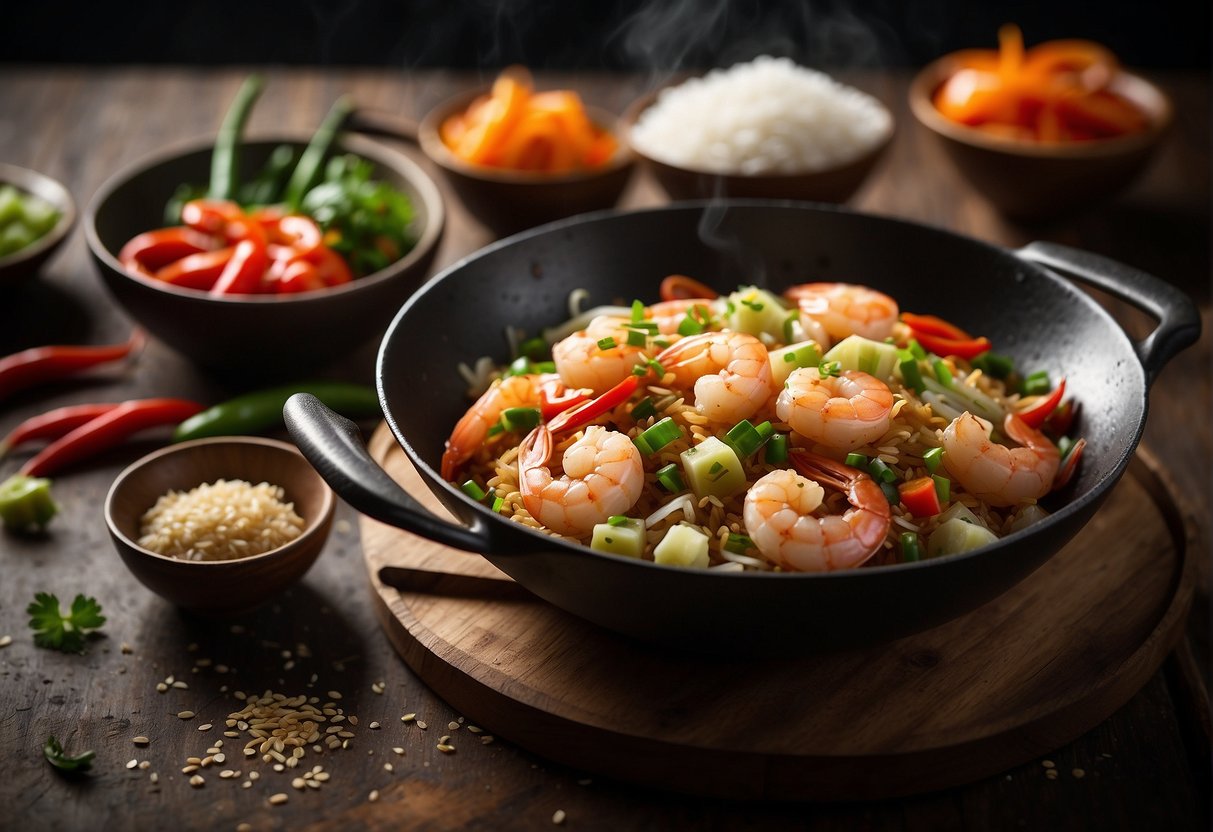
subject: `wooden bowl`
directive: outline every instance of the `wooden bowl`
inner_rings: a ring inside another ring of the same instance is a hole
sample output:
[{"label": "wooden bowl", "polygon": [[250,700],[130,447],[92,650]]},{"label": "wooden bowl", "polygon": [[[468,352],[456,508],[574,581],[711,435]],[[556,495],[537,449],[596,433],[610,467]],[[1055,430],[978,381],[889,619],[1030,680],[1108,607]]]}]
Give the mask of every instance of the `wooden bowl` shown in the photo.
[{"label": "wooden bowl", "polygon": [[895,128],[891,128],[876,144],[860,155],[842,164],[830,168],[800,173],[743,175],[725,173],[676,165],[656,158],[637,147],[631,136],[632,130],[644,111],[657,102],[661,89],[641,97],[630,106],[623,116],[624,134],[633,152],[653,174],[670,199],[677,200],[712,198],[741,198],[782,199],[841,204],[849,200],[865,182],[892,142]]},{"label": "wooden bowl", "polygon": [[[482,89],[462,93],[431,109],[417,126],[417,141],[425,155],[441,169],[463,203],[476,218],[498,234],[507,234],[580,213],[611,208],[617,203],[633,172],[635,159],[626,142],[621,139],[614,155],[603,165],[590,170],[559,174],[501,169],[468,163],[454,154],[441,139],[439,128],[448,117],[465,109],[476,98],[488,92]],[[618,119],[607,111],[588,105],[586,110],[591,122],[619,136]]]},{"label": "wooden bowl", "polygon": [[1047,222],[1070,216],[1114,197],[1128,187],[1146,167],[1173,117],[1171,101],[1161,89],[1141,76],[1121,70],[1113,81],[1113,89],[1141,108],[1149,117],[1149,128],[1142,133],[1107,139],[1061,143],[1045,143],[1000,136],[952,121],[941,114],[933,104],[933,96],[940,85],[958,69],[956,57],[948,54],[923,68],[913,79],[908,93],[910,107],[917,121],[937,138],[953,165],[975,189],[1008,219],[1031,223]]},{"label": "wooden bowl", "polygon": [[21,191],[38,197],[54,206],[59,212],[60,216],[54,227],[29,245],[0,258],[0,285],[9,284],[35,276],[43,263],[60,248],[75,224],[77,214],[74,201],[69,191],[57,181],[41,173],[14,165],[0,163],[0,184],[11,184]]},{"label": "wooden bowl", "polygon": [[[101,187],[87,208],[84,225],[89,249],[106,287],[123,308],[150,333],[204,368],[269,382],[297,378],[299,373],[334,359],[380,336],[395,312],[426,277],[444,228],[445,209],[437,186],[417,164],[403,154],[360,136],[347,134],[339,140],[338,151],[357,155],[373,163],[373,178],[385,181],[408,195],[415,211],[416,246],[405,256],[381,270],[336,287],[291,295],[250,295],[212,296],[206,292],[174,286],[126,271],[116,258],[123,245],[138,233],[164,226],[164,205],[181,182],[207,182],[213,137],[148,157],[117,173]],[[310,137],[304,133],[245,141],[240,152],[244,177],[254,175],[278,144],[292,144],[300,151]]]},{"label": "wooden bowl", "polygon": [[[322,549],[330,531],[335,505],[334,493],[293,445],[273,439],[254,437],[217,437],[190,441],[160,449],[131,464],[114,481],[104,502],[104,514],[110,535],[125,565],[141,583],[173,604],[196,613],[219,616],[234,615],[256,607],[292,584],[310,568]],[[137,545],[141,517],[169,490],[185,491],[222,478],[271,483],[283,487],[285,501],[291,503],[306,525],[304,531],[290,543],[259,555],[227,561],[190,561],[162,555]]]}]

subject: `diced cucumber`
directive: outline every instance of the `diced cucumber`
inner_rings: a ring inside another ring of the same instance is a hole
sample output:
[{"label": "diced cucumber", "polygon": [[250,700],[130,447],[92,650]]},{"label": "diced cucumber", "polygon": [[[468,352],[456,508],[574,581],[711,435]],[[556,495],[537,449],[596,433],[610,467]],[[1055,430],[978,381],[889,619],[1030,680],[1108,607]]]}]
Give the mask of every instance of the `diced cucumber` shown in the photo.
[{"label": "diced cucumber", "polygon": [[638,558],[643,555],[646,540],[644,522],[638,519],[629,518],[617,524],[603,523],[595,525],[590,546],[596,550]]},{"label": "diced cucumber", "polygon": [[955,502],[939,515],[939,522],[943,523],[953,519],[958,519],[970,524],[985,528],[985,524],[968,508],[960,502]]},{"label": "diced cucumber", "polygon": [[670,528],[654,550],[654,559],[656,563],[669,566],[692,568],[707,568],[709,564],[708,548],[709,544],[709,537],[697,529],[687,525],[680,524]]},{"label": "diced cucumber", "polygon": [[820,364],[822,357],[820,346],[817,342],[810,340],[769,351],[769,360],[772,370],[773,384],[780,388],[784,385],[788,377],[794,369],[806,367],[816,367]]},{"label": "diced cucumber", "polygon": [[0,520],[6,528],[19,532],[42,530],[59,510],[51,495],[51,480],[43,478],[34,478],[15,474],[0,484]]},{"label": "diced cucumber", "polygon": [[1034,504],[1024,508],[1016,519],[1012,523],[1010,527],[1010,531],[1018,531],[1039,522],[1050,514],[1038,505]]},{"label": "diced cucumber", "polygon": [[976,549],[997,541],[997,536],[983,526],[967,522],[958,516],[943,523],[930,534],[927,547],[929,556],[934,557],[961,553]]},{"label": "diced cucumber", "polygon": [[680,457],[688,484],[698,498],[712,495],[724,499],[744,489],[746,484],[746,479],[742,464],[734,450],[716,437],[709,437],[697,445],[681,453]]},{"label": "diced cucumber", "polygon": [[783,337],[784,322],[787,316],[787,309],[778,297],[765,290],[751,286],[740,288],[728,296],[727,315],[728,328],[756,336],[766,333],[781,341]]},{"label": "diced cucumber", "polygon": [[857,335],[851,335],[836,344],[823,357],[825,361],[837,361],[842,370],[856,370],[866,373],[886,382],[893,378],[893,371],[899,362],[898,349],[895,345],[871,340]]}]

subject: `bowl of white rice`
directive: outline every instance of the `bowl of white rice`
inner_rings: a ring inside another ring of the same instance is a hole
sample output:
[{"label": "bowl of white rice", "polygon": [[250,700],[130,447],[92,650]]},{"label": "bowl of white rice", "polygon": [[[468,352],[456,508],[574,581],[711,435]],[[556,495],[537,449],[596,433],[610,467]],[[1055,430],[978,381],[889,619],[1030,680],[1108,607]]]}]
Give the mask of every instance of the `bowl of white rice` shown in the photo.
[{"label": "bowl of white rice", "polygon": [[765,56],[664,87],[634,102],[625,116],[626,136],[631,149],[647,164],[671,199],[687,199],[720,196],[792,199],[839,203],[849,200],[865,181],[891,142],[895,126],[891,113],[877,98],[819,71],[800,66],[789,59]]},{"label": "bowl of white rice", "polygon": [[209,615],[235,615],[262,604],[302,576],[314,562],[328,538],[335,506],[334,493],[293,445],[266,437],[223,436],[185,442],[157,450],[128,466],[113,482],[104,505],[105,520],[117,551],[134,576],[149,589],[182,608]]}]

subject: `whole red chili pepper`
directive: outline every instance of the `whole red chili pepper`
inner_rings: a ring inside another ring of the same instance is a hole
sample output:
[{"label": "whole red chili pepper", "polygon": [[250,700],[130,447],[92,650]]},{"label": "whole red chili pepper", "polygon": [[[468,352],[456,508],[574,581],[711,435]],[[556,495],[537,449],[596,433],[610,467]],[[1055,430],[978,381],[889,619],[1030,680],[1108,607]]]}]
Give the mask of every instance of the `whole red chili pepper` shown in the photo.
[{"label": "whole red chili pepper", "polygon": [[5,455],[8,451],[31,441],[42,440],[55,440],[93,419],[118,407],[118,403],[96,403],[64,406],[30,417],[13,428],[5,438],[0,441],[0,456]]},{"label": "whole red chili pepper", "polygon": [[47,477],[66,466],[84,459],[116,445],[131,435],[143,429],[168,424],[175,425],[202,411],[202,405],[189,400],[166,398],[130,400],[74,429],[50,444],[22,466],[19,473],[32,477]]},{"label": "whole red chili pepper", "polygon": [[101,364],[117,361],[138,353],[146,340],[142,330],[135,328],[127,341],[121,344],[98,346],[51,345],[31,348],[0,359],[0,403],[18,390],[61,378]]}]

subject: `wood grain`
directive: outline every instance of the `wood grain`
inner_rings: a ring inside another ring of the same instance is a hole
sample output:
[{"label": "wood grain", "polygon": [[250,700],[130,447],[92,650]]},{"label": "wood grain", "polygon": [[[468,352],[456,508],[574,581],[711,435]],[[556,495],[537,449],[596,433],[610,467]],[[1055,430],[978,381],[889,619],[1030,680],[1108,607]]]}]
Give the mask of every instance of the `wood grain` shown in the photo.
[{"label": "wood grain", "polygon": [[[376,621],[353,511],[340,504],[328,545],[306,577],[270,605],[224,626],[180,613],[136,582],[114,552],[100,515],[103,498],[119,470],[166,439],[151,433],[56,478],[55,493],[64,510],[43,539],[0,535],[0,633],[15,640],[0,651],[0,796],[4,829],[233,829],[242,821],[258,829],[548,829],[557,809],[567,812],[566,828],[584,830],[1098,829],[1209,829],[1208,753],[1172,673],[1158,673],[1116,713],[1061,749],[963,787],[895,800],[827,804],[731,800],[728,789],[706,799],[623,783],[543,758],[503,739],[486,746],[458,728],[451,756],[434,749],[445,725],[465,714],[441,698],[399,659]],[[1210,492],[1213,332],[1209,301],[1210,91],[1208,74],[1159,74],[1176,101],[1177,123],[1146,177],[1122,198],[1066,225],[1032,229],[1006,223],[947,167],[939,151],[914,126],[905,107],[906,74],[875,72],[842,75],[890,105],[899,124],[894,144],[852,204],[862,210],[904,217],[1012,247],[1043,237],[1105,254],[1169,280],[1197,297],[1207,326],[1201,342],[1172,361],[1153,388],[1145,441],[1185,495],[1204,541],[1213,515]],[[56,176],[83,206],[111,173],[152,150],[213,133],[245,70],[124,67],[45,68],[0,67],[0,158]],[[343,692],[345,710],[361,717],[351,749],[316,757],[333,776],[322,791],[302,794],[271,769],[250,789],[212,775],[195,791],[179,769],[220,735],[174,716],[187,707],[218,723],[240,705],[232,693],[268,689],[289,693]],[[77,231],[37,280],[0,295],[0,355],[48,342],[116,342],[128,335],[130,322],[105,294]],[[267,88],[249,124],[253,134],[313,128],[339,93],[354,92],[360,102],[414,116],[482,78],[441,71],[267,70]],[[227,379],[209,376],[153,340],[135,367],[40,389],[0,404],[0,433],[36,413],[65,404],[177,395],[212,404],[244,390]],[[24,610],[37,591],[93,594],[109,619],[82,657],[34,648]],[[590,102],[617,112],[661,79],[589,73],[538,74],[540,83],[577,87]],[[493,239],[440,180],[451,212],[434,269],[444,268]],[[98,752],[92,773],[76,782],[60,778],[39,756],[46,735]],[[1203,558],[1187,640],[1200,675],[1208,674],[1207,558]],[[373,382],[375,347],[336,357],[321,376]],[[638,207],[661,202],[656,183],[641,174],[630,185],[621,204]],[[190,687],[158,693],[155,686],[171,673]],[[265,798],[281,789],[291,793],[287,805],[271,807]],[[399,721],[412,711],[431,726],[426,731]],[[25,459],[16,455],[0,462],[0,478]],[[124,768],[132,757],[151,763],[151,769]],[[140,733],[153,740],[144,750],[130,743]],[[1149,326],[1110,303],[1133,326]]]}]

